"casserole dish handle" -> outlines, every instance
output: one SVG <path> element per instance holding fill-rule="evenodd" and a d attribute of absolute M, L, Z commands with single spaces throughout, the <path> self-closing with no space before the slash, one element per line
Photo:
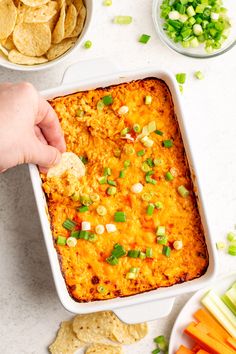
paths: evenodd
<path fill-rule="evenodd" d="M 168 298 L 170 299 L 159 300 L 131 306 L 119 308 L 112 311 L 124 322 L 130 324 L 140 323 L 143 322 L 155 320 L 158 318 L 162 318 L 168 316 L 172 309 L 175 299 L 176 298 Z"/>
<path fill-rule="evenodd" d="M 95 59 L 77 62 L 69 66 L 64 73 L 61 84 L 71 84 L 80 81 L 91 79 L 98 77 L 110 75 L 121 71 L 117 64 L 107 59 L 103 58 L 99 58 Z"/>

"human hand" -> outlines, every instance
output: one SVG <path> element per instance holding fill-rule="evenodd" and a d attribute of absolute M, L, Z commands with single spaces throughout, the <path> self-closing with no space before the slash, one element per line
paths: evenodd
<path fill-rule="evenodd" d="M 65 151 L 66 147 L 64 137 L 56 113 L 47 101 L 41 97 L 34 87 L 29 83 L 24 82 L 16 84 L 6 83 L 0 85 L 0 172 L 19 164 L 28 163 L 33 163 L 39 165 L 40 169 L 45 172 L 50 167 L 58 163 L 61 158 L 61 153 Z"/>

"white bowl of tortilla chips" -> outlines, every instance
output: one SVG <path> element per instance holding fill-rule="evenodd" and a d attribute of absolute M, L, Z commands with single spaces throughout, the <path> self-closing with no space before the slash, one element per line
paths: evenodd
<path fill-rule="evenodd" d="M 91 22 L 93 9 L 92 0 L 0 0 L 0 65 L 14 70 L 33 71 L 47 69 L 62 61 L 72 53 L 78 46 L 84 37 Z"/>

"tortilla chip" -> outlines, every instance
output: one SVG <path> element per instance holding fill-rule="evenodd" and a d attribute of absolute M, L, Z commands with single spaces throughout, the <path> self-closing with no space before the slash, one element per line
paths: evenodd
<path fill-rule="evenodd" d="M 66 4 L 64 3 L 61 8 L 60 12 L 60 16 L 58 21 L 53 31 L 52 36 L 52 43 L 56 44 L 61 42 L 64 38 L 65 32 L 65 12 Z"/>
<path fill-rule="evenodd" d="M 7 58 L 9 53 L 8 51 L 4 46 L 0 44 L 0 50 L 1 54 L 4 54 Z"/>
<path fill-rule="evenodd" d="M 84 26 L 84 24 L 86 17 L 86 9 L 82 3 L 82 6 L 79 12 L 78 13 L 77 22 L 75 28 L 72 32 L 70 36 L 71 37 L 78 37 L 82 31 Z"/>
<path fill-rule="evenodd" d="M 85 353 L 86 354 L 123 354 L 123 352 L 122 347 L 119 346 L 115 346 L 106 344 L 93 344 L 92 346 L 88 347 L 88 348 Z"/>
<path fill-rule="evenodd" d="M 50 1 L 46 4 L 40 7 L 36 7 L 34 8 L 24 5 L 20 8 L 23 13 L 23 22 L 28 23 L 39 23 L 48 22 L 57 12 L 57 8 L 58 6 L 56 1 Z"/>
<path fill-rule="evenodd" d="M 62 175 L 66 172 L 68 172 L 79 178 L 85 175 L 85 167 L 83 163 L 77 155 L 71 152 L 66 152 L 62 154 L 62 156 L 61 160 L 59 164 L 55 166 L 50 168 L 47 173 L 47 177 L 58 177 Z"/>
<path fill-rule="evenodd" d="M 48 61 L 47 58 L 43 57 L 34 57 L 26 56 L 22 54 L 18 51 L 14 49 L 9 52 L 8 58 L 12 63 L 24 65 L 31 65 L 40 64 L 44 63 Z"/>
<path fill-rule="evenodd" d="M 12 0 L 3 0 L 1 1 L 0 2 L 0 39 L 4 39 L 8 37 L 12 32 L 14 28 L 16 22 L 17 16 L 17 10 Z"/>
<path fill-rule="evenodd" d="M 49 61 L 55 59 L 63 54 L 71 48 L 75 43 L 77 38 L 69 38 L 64 40 L 58 44 L 53 44 L 50 48 L 46 55 Z"/>
<path fill-rule="evenodd" d="M 73 0 L 73 3 L 76 8 L 78 14 L 81 10 L 83 6 L 84 8 L 84 5 L 83 0 Z"/>
<path fill-rule="evenodd" d="M 13 42 L 13 38 L 11 34 L 7 39 L 1 41 L 1 43 L 4 47 L 5 48 L 9 51 L 16 48 L 15 47 L 15 46 Z"/>
<path fill-rule="evenodd" d="M 41 6 L 49 2 L 49 0 L 20 0 L 26 5 L 32 7 L 36 7 Z"/>
<path fill-rule="evenodd" d="M 129 325 L 122 322 L 117 318 L 116 325 L 112 333 L 114 337 L 114 340 L 122 344 L 131 344 L 135 342 L 140 340 L 146 336 L 148 332 L 148 327 L 146 323 L 135 324 Z"/>
<path fill-rule="evenodd" d="M 51 354 L 74 354 L 75 351 L 79 348 L 83 347 L 84 343 L 78 340 L 78 339 L 73 331 L 72 325 L 72 321 L 64 321 L 66 322 L 62 322 L 56 338 L 54 342 L 49 346 L 49 350 Z"/>
<path fill-rule="evenodd" d="M 47 52 L 50 47 L 51 43 L 51 33 L 50 29 L 48 25 L 44 23 L 19 23 L 15 28 L 13 34 L 13 41 L 18 51 L 25 55 L 34 57 L 35 56 L 42 56 Z"/>
<path fill-rule="evenodd" d="M 71 35 L 72 32 L 75 28 L 77 21 L 77 12 L 76 7 L 72 4 L 68 6 L 68 9 L 66 13 L 64 28 L 65 28 L 64 38 L 66 38 Z"/>

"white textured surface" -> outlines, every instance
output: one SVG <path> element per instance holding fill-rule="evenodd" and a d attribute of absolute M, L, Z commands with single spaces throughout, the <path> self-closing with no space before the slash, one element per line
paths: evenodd
<path fill-rule="evenodd" d="M 223 56 L 209 60 L 196 60 L 183 57 L 172 52 L 159 41 L 154 31 L 151 19 L 151 0 L 113 0 L 113 7 L 107 8 L 102 6 L 102 0 L 94 0 L 96 17 L 87 36 L 93 43 L 93 47 L 88 50 L 82 48 L 68 61 L 49 71 L 27 74 L 0 69 L 0 82 L 27 80 L 32 82 L 39 90 L 57 85 L 61 80 L 65 68 L 78 60 L 84 60 L 104 56 L 116 61 L 124 69 L 137 68 L 157 64 L 162 68 L 167 68 L 174 73 L 184 71 L 189 75 L 184 90 L 187 118 L 187 125 L 205 195 L 211 225 L 216 240 L 225 239 L 225 233 L 236 224 L 236 119 L 235 101 L 236 48 Z M 0 295 L 0 353 L 9 354 L 47 354 L 47 346 L 52 340 L 60 322 L 72 316 L 61 307 L 55 292 L 41 231 L 27 168 L 20 166 L 0 176 L 0 282 L 1 286 Z M 150 323 L 150 336 L 141 343 L 125 349 L 125 353 L 150 353 L 153 348 L 152 337 L 161 334 L 169 334 L 176 316 L 190 295 L 186 295 L 176 300 L 173 311 L 168 318 Z M 221 273 L 236 270 L 236 259 L 221 252 L 220 257 Z M 134 20 L 130 26 L 118 26 L 111 23 L 113 15 L 132 15 Z M 151 34 L 152 38 L 146 46 L 136 41 L 141 33 Z M 205 75 L 205 81 L 197 81 L 192 77 L 195 70 L 202 70 Z"/>

